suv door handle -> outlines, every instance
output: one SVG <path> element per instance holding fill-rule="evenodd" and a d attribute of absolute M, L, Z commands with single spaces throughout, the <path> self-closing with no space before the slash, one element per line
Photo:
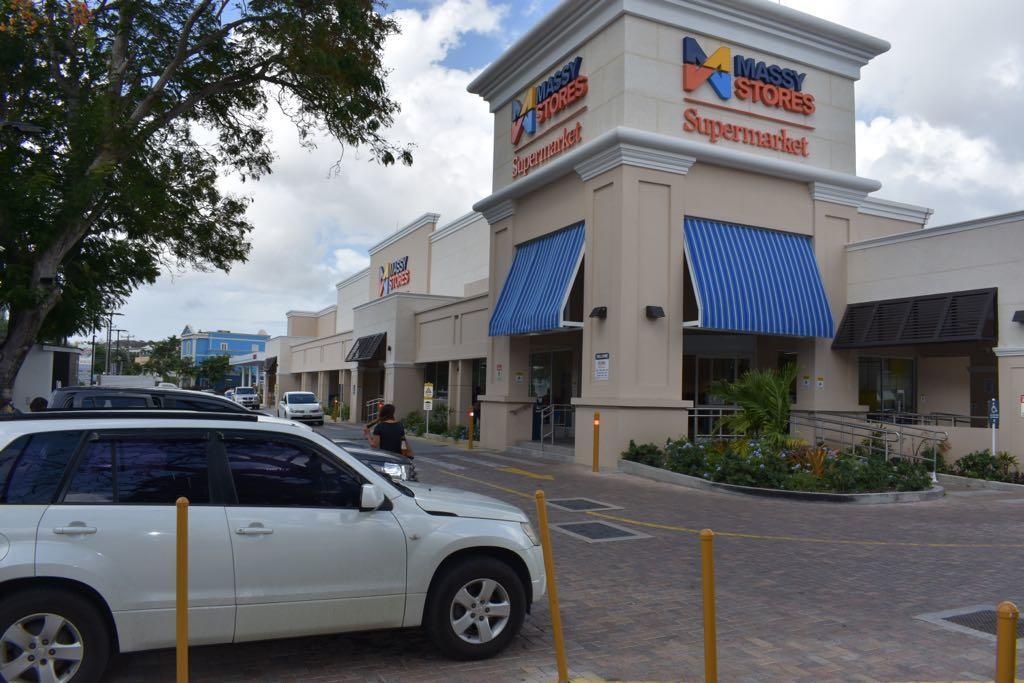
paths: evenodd
<path fill-rule="evenodd" d="M 273 529 L 263 527 L 261 524 L 256 523 L 246 527 L 240 527 L 236 529 L 236 533 L 240 535 L 269 535 L 273 533 Z"/>
<path fill-rule="evenodd" d="M 89 527 L 82 525 L 75 525 L 74 524 L 64 527 L 57 527 L 53 528 L 53 533 L 60 535 L 86 535 L 95 534 L 98 530 L 94 527 Z"/>

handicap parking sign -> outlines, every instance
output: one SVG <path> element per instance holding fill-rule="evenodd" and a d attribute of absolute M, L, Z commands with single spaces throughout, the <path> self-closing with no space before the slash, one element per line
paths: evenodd
<path fill-rule="evenodd" d="M 999 427 L 1000 412 L 998 399 L 990 399 L 989 406 L 989 421 L 991 426 L 995 427 Z"/>

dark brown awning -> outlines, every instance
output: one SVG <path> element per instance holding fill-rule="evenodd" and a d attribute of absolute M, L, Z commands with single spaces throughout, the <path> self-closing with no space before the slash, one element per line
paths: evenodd
<path fill-rule="evenodd" d="M 358 338 L 349 351 L 346 357 L 346 362 L 358 362 L 367 361 L 375 359 L 377 355 L 382 343 L 386 337 L 386 333 L 380 333 Z"/>
<path fill-rule="evenodd" d="M 848 305 L 832 345 L 834 349 L 879 347 L 931 343 L 989 341 L 996 341 L 996 319 L 995 314 L 996 288 L 991 288 L 852 304 Z"/>

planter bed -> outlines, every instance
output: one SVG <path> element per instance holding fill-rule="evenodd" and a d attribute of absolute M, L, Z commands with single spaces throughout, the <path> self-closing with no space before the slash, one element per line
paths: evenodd
<path fill-rule="evenodd" d="M 940 499 L 946 494 L 942 486 L 934 486 L 930 489 L 919 491 L 897 491 L 847 494 L 827 492 L 810 492 L 752 487 L 709 481 L 704 479 L 623 459 L 619 461 L 619 471 L 652 480 L 702 490 L 712 490 L 730 493 L 815 502 L 858 504 L 884 504 L 917 502 Z M 1024 489 L 1022 486 L 1002 484 L 1006 486 L 1015 486 L 1015 490 Z M 967 480 L 976 483 L 982 480 Z M 963 477 L 952 477 L 959 480 Z"/>
<path fill-rule="evenodd" d="M 967 488 L 984 489 L 1003 491 L 1020 494 L 1024 494 L 1024 485 L 1007 482 L 1003 482 L 948 474 L 938 473 L 939 483 L 954 484 Z"/>

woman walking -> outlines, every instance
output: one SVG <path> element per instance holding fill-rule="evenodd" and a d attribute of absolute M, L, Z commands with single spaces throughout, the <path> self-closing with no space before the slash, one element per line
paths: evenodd
<path fill-rule="evenodd" d="M 395 406 L 391 404 L 384 404 L 380 409 L 379 416 L 375 423 L 370 423 L 364 427 L 364 433 L 367 437 L 372 447 L 381 449 L 412 458 L 413 454 L 405 438 L 406 434 L 402 423 L 395 418 Z"/>

